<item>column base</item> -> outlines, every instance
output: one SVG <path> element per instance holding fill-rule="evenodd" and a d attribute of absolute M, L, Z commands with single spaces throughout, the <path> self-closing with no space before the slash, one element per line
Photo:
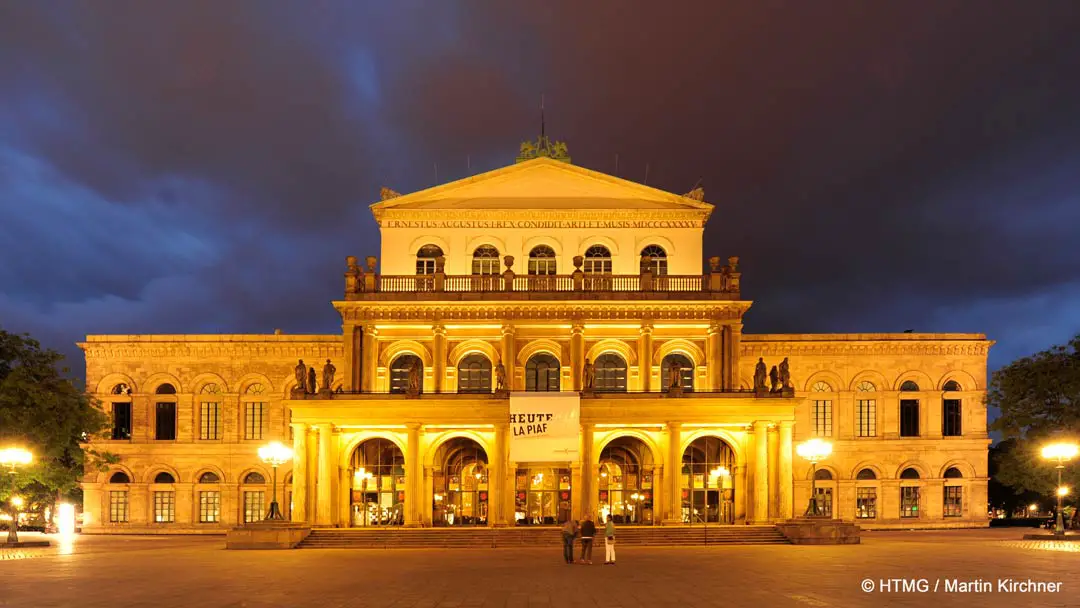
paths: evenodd
<path fill-rule="evenodd" d="M 660 521 L 660 526 L 680 526 L 686 524 L 680 519 L 664 519 Z"/>

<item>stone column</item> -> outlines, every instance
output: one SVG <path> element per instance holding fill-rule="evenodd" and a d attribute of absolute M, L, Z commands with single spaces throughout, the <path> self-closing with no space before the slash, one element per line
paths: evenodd
<path fill-rule="evenodd" d="M 309 468 L 307 457 L 307 425 L 303 423 L 290 423 L 293 430 L 293 448 L 294 454 L 292 484 L 292 501 L 291 520 L 295 522 L 306 522 L 308 517 L 307 500 L 307 492 Z"/>
<path fill-rule="evenodd" d="M 653 340 L 653 326 L 651 322 L 643 322 L 640 327 L 637 347 L 640 383 L 640 388 L 644 393 L 653 390 L 651 372 L 653 364 L 652 362 Z"/>
<path fill-rule="evenodd" d="M 342 325 L 343 349 L 343 369 L 340 370 L 343 390 L 347 392 L 355 390 L 356 383 L 355 382 L 359 369 L 359 362 L 357 358 L 359 351 L 356 344 L 359 340 L 358 329 L 354 323 L 348 322 Z M 320 376 L 320 389 L 321 387 L 321 378 Z"/>
<path fill-rule="evenodd" d="M 767 451 L 768 443 L 768 423 L 764 421 L 755 421 L 753 425 L 754 433 L 754 446 L 755 456 L 753 478 L 753 493 L 752 522 L 757 523 L 763 523 L 768 521 L 768 455 Z"/>
<path fill-rule="evenodd" d="M 377 374 L 378 352 L 378 331 L 371 322 L 363 327 L 363 331 L 361 380 L 360 384 L 362 392 L 374 392 L 377 388 L 376 376 Z"/>
<path fill-rule="evenodd" d="M 664 523 L 673 524 L 682 522 L 681 513 L 680 477 L 678 465 L 671 466 L 675 463 L 681 463 L 682 458 L 681 449 L 681 422 L 667 422 L 668 438 L 668 454 L 666 462 L 669 466 L 665 469 L 667 473 L 665 477 L 665 496 L 662 503 L 668 506 L 665 514 Z"/>
<path fill-rule="evenodd" d="M 502 526 L 508 526 L 505 507 L 506 503 L 504 496 L 506 489 L 506 465 L 508 461 L 507 446 L 508 421 L 495 422 L 495 452 L 494 457 L 489 465 L 488 477 L 489 481 L 489 503 L 493 508 L 494 513 L 489 514 L 489 525 Z"/>
<path fill-rule="evenodd" d="M 446 328 L 440 323 L 436 323 L 433 327 L 434 338 L 433 353 L 433 392 L 438 393 L 443 392 L 445 383 L 447 360 L 447 347 Z"/>
<path fill-rule="evenodd" d="M 733 323 L 729 325 L 730 329 L 726 342 L 729 346 L 729 354 L 727 362 L 728 368 L 728 386 L 732 389 L 738 389 L 740 384 L 739 371 L 739 364 L 741 343 L 742 323 Z"/>
<path fill-rule="evenodd" d="M 337 489 L 338 490 L 335 494 L 335 526 L 346 527 L 351 527 L 351 505 L 352 473 L 348 467 L 339 466 L 339 475 Z"/>
<path fill-rule="evenodd" d="M 581 520 L 583 512 L 582 501 L 583 496 L 582 487 L 582 465 L 579 463 L 571 463 L 571 519 Z"/>
<path fill-rule="evenodd" d="M 778 429 L 774 427 L 768 430 L 768 480 L 769 496 L 768 511 L 770 520 L 775 520 L 778 516 L 778 487 L 779 483 L 778 476 Z"/>
<path fill-rule="evenodd" d="M 423 481 L 423 502 L 420 506 L 421 510 L 421 520 L 425 526 L 433 526 L 432 514 L 432 510 L 434 502 L 434 493 L 433 482 L 435 467 L 431 466 L 424 466 L 423 470 L 424 474 Z"/>
<path fill-rule="evenodd" d="M 515 327 L 511 324 L 504 324 L 502 328 L 501 360 L 505 369 L 509 390 L 513 391 L 519 387 L 514 386 L 515 376 L 516 351 L 515 334 Z M 518 390 L 523 390 L 523 386 Z"/>
<path fill-rule="evenodd" d="M 582 390 L 582 373 L 585 353 L 584 344 L 584 325 L 580 322 L 574 322 L 571 329 L 570 358 L 572 380 L 571 385 L 573 391 L 578 391 Z"/>
<path fill-rule="evenodd" d="M 315 524 L 321 526 L 332 526 L 334 516 L 333 505 L 333 484 L 337 469 L 336 464 L 333 459 L 333 424 L 324 424 L 315 425 L 318 431 L 318 470 L 316 511 Z"/>
<path fill-rule="evenodd" d="M 724 326 L 717 321 L 712 321 L 707 334 L 707 351 L 708 389 L 713 390 L 722 390 L 728 388 L 725 384 L 724 379 L 724 359 L 722 349 L 723 342 L 722 335 Z"/>
<path fill-rule="evenodd" d="M 516 511 L 516 479 L 517 463 L 509 460 L 506 464 L 506 469 L 504 477 L 504 486 L 505 492 L 501 498 L 503 511 L 509 527 L 516 525 L 515 513 Z"/>
<path fill-rule="evenodd" d="M 778 516 L 782 519 L 794 518 L 793 507 L 793 476 L 792 467 L 793 439 L 792 432 L 794 423 L 790 421 L 780 421 L 779 426 L 779 437 L 777 469 L 778 491 Z"/>
<path fill-rule="evenodd" d="M 593 462 L 594 423 L 581 423 L 582 444 L 581 449 L 581 469 L 582 517 L 593 514 L 596 497 L 596 488 L 594 484 L 596 469 Z"/>
<path fill-rule="evenodd" d="M 736 523 L 746 523 L 748 508 L 751 502 L 751 498 L 747 476 L 747 467 L 744 465 L 736 465 L 734 473 L 735 504 L 734 506 Z"/>
<path fill-rule="evenodd" d="M 406 475 L 405 510 L 405 527 L 419 527 L 421 523 L 421 506 L 423 498 L 422 479 L 423 470 L 420 461 L 420 423 L 410 422 L 407 426 L 407 440 L 405 460 Z"/>

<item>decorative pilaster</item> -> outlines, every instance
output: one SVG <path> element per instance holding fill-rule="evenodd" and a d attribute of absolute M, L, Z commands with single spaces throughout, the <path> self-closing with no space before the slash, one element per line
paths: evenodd
<path fill-rule="evenodd" d="M 361 392 L 374 392 L 376 389 L 376 380 L 378 356 L 378 332 L 374 325 L 369 323 L 363 327 L 362 348 L 360 382 Z"/>
<path fill-rule="evenodd" d="M 681 500 L 680 492 L 681 492 L 679 475 L 675 466 L 668 466 L 666 472 L 663 504 L 667 507 L 665 511 L 664 523 L 671 524 L 683 523 L 680 512 Z M 667 422 L 668 448 L 667 463 L 682 463 L 680 450 L 681 442 L 681 422 Z"/>
<path fill-rule="evenodd" d="M 442 393 L 445 382 L 446 370 L 447 347 L 446 329 L 440 322 L 433 326 L 434 341 L 433 354 L 433 392 L 438 393 Z"/>
<path fill-rule="evenodd" d="M 338 484 L 335 499 L 335 526 L 346 527 L 350 527 L 351 521 L 351 495 L 353 474 L 349 467 L 341 466 L 339 470 Z"/>
<path fill-rule="evenodd" d="M 767 450 L 768 456 L 768 490 L 769 494 L 768 511 L 768 516 L 771 520 L 775 520 L 778 516 L 779 509 L 778 500 L 778 460 L 779 456 L 778 449 L 778 429 L 774 426 L 769 429 L 767 434 L 768 438 Z"/>
<path fill-rule="evenodd" d="M 739 388 L 740 381 L 739 374 L 739 363 L 741 343 L 741 338 L 743 323 L 733 323 L 728 325 L 729 331 L 725 338 L 725 344 L 729 344 L 729 355 L 727 358 L 727 384 L 728 388 L 733 390 Z"/>
<path fill-rule="evenodd" d="M 508 422 L 504 421 L 495 423 L 495 452 L 493 461 L 489 465 L 488 477 L 491 499 L 488 503 L 493 506 L 494 513 L 488 515 L 489 525 L 500 526 L 510 525 L 507 520 L 504 495 L 506 491 L 508 453 L 507 452 L 507 444 Z"/>
<path fill-rule="evenodd" d="M 422 477 L 423 471 L 420 461 L 420 423 L 407 423 L 408 434 L 407 439 L 405 465 L 406 473 L 405 512 L 405 527 L 419 527 L 422 521 L 421 506 L 423 502 Z"/>
<path fill-rule="evenodd" d="M 581 476 L 582 508 L 582 517 L 594 513 L 595 496 L 596 492 L 595 483 L 595 469 L 593 465 L 593 455 L 594 427 L 593 423 L 581 423 L 581 430 L 582 443 L 581 450 L 581 460 L 582 472 Z"/>
<path fill-rule="evenodd" d="M 646 321 L 641 324 L 639 331 L 639 338 L 637 344 L 637 349 L 639 369 L 640 389 L 645 392 L 653 391 L 652 384 L 652 377 L 653 327 L 652 323 Z"/>
<path fill-rule="evenodd" d="M 292 481 L 292 499 L 291 520 L 295 522 L 306 522 L 308 517 L 307 493 L 309 469 L 307 455 L 307 425 L 303 423 L 290 423 L 293 430 L 293 447 L 294 455 Z"/>
<path fill-rule="evenodd" d="M 718 321 L 712 321 L 708 329 L 706 341 L 707 354 L 708 389 L 716 391 L 726 388 L 724 381 L 724 359 L 722 351 L 722 335 L 724 326 Z"/>
<path fill-rule="evenodd" d="M 793 518 L 793 478 L 792 465 L 793 443 L 793 421 L 781 421 L 779 424 L 777 473 L 778 497 L 778 518 L 783 519 Z"/>
<path fill-rule="evenodd" d="M 316 511 L 315 524 L 321 526 L 330 526 L 333 522 L 333 484 L 337 469 L 333 459 L 333 424 L 320 424 L 316 426 L 318 433 L 318 466 Z"/>
<path fill-rule="evenodd" d="M 501 360 L 504 366 L 509 390 L 514 391 L 517 387 L 514 386 L 515 373 L 516 351 L 515 328 L 512 324 L 504 324 L 502 328 Z"/>
<path fill-rule="evenodd" d="M 768 445 L 768 423 L 764 421 L 755 421 L 753 425 L 755 458 L 753 472 L 753 487 L 752 522 L 757 523 L 763 523 L 768 521 L 768 455 L 767 449 Z"/>
<path fill-rule="evenodd" d="M 582 375 L 584 360 L 584 325 L 579 321 L 575 321 L 571 328 L 571 338 L 570 349 L 572 385 L 572 391 L 582 391 Z"/>
<path fill-rule="evenodd" d="M 354 323 L 343 323 L 343 355 L 344 367 L 341 374 L 343 391 L 350 392 L 357 390 L 362 354 L 361 348 L 362 344 L 362 330 Z M 333 387 L 321 387 L 324 389 Z"/>

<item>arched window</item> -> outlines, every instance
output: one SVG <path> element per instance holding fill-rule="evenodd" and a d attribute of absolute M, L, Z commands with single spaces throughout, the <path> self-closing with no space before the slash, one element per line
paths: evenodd
<path fill-rule="evenodd" d="M 109 483 L 114 484 L 125 484 L 130 483 L 130 479 L 126 472 L 118 471 L 113 473 L 109 480 Z"/>
<path fill-rule="evenodd" d="M 949 392 L 957 392 L 962 390 L 961 386 L 955 380 L 951 380 L 946 382 L 943 388 L 944 391 Z"/>
<path fill-rule="evenodd" d="M 900 475 L 900 479 L 916 480 L 921 478 L 917 470 L 911 467 L 904 469 Z"/>
<path fill-rule="evenodd" d="M 220 477 L 216 473 L 207 471 L 201 474 L 199 478 L 199 483 L 204 484 L 209 484 L 220 483 Z"/>
<path fill-rule="evenodd" d="M 857 392 L 876 392 L 876 386 L 871 382 L 863 380 L 865 381 L 860 381 L 856 387 Z"/>
<path fill-rule="evenodd" d="M 492 366 L 490 360 L 481 353 L 472 353 L 463 358 L 458 366 L 458 393 L 490 393 L 492 389 Z"/>
<path fill-rule="evenodd" d="M 403 452 L 397 444 L 385 438 L 371 438 L 356 447 L 351 458 L 352 477 L 350 499 L 352 514 L 351 523 L 355 526 L 390 525 L 404 525 L 405 477 L 405 460 Z"/>
<path fill-rule="evenodd" d="M 595 377 L 594 390 L 598 392 L 627 392 L 627 366 L 622 357 L 614 353 L 604 353 L 598 357 L 594 363 Z"/>
<path fill-rule="evenodd" d="M 658 245 L 649 245 L 642 249 L 641 254 L 642 258 L 641 263 L 641 270 L 651 269 L 654 275 L 668 275 L 668 263 L 666 251 Z M 648 255 L 648 260 L 644 257 Z"/>
<path fill-rule="evenodd" d="M 952 479 L 963 478 L 961 471 L 955 467 L 951 467 L 946 470 L 944 474 L 944 478 L 948 479 Z"/>
<path fill-rule="evenodd" d="M 832 392 L 832 388 L 827 382 L 819 381 L 815 382 L 811 389 L 812 392 Z"/>
<path fill-rule="evenodd" d="M 475 249 L 473 254 L 472 271 L 472 275 L 496 275 L 500 274 L 501 270 L 499 251 L 494 247 L 490 245 L 484 245 Z"/>
<path fill-rule="evenodd" d="M 610 274 L 612 271 L 612 261 L 611 254 L 607 247 L 600 245 L 594 245 L 585 250 L 584 259 L 583 272 L 587 274 Z"/>
<path fill-rule="evenodd" d="M 129 385 L 125 383 L 119 383 L 112 388 L 111 393 L 115 395 L 131 395 L 131 389 Z"/>
<path fill-rule="evenodd" d="M 831 472 L 825 469 L 817 469 L 814 476 L 814 479 L 820 481 L 829 481 L 833 479 Z"/>
<path fill-rule="evenodd" d="M 168 383 L 165 383 L 158 386 L 156 390 L 156 394 L 176 394 L 176 390 L 174 386 Z"/>
<path fill-rule="evenodd" d="M 426 244 L 417 251 L 416 258 L 416 274 L 423 275 L 434 274 L 436 269 L 436 258 L 443 256 L 443 252 L 439 246 L 432 244 Z"/>
<path fill-rule="evenodd" d="M 483 447 L 473 439 L 462 437 L 448 439 L 436 452 L 434 462 L 441 466 L 434 471 L 433 486 L 432 522 L 434 526 L 487 525 L 489 490 L 488 459 Z"/>
<path fill-rule="evenodd" d="M 663 358 L 661 368 L 661 392 L 669 392 L 673 384 L 671 375 L 672 367 L 677 367 L 679 371 L 680 385 L 683 391 L 692 391 L 694 387 L 694 366 L 692 361 L 685 355 L 681 353 L 670 353 Z"/>
<path fill-rule="evenodd" d="M 872 469 L 868 468 L 864 468 L 859 471 L 856 477 L 857 480 L 876 480 L 876 475 Z"/>
<path fill-rule="evenodd" d="M 597 499 L 599 522 L 604 522 L 609 515 L 616 524 L 632 524 L 637 525 L 654 523 L 653 501 L 654 481 L 654 464 L 652 452 L 641 439 L 623 436 L 615 438 L 602 449 L 599 459 L 598 488 Z"/>
<path fill-rule="evenodd" d="M 735 520 L 735 456 L 731 447 L 722 439 L 712 436 L 703 436 L 694 440 L 683 452 L 680 472 L 681 492 L 681 501 L 676 503 L 680 508 L 683 523 L 715 522 L 733 524 Z"/>
<path fill-rule="evenodd" d="M 560 392 L 560 376 L 561 372 L 560 363 L 555 357 L 547 353 L 537 353 L 530 357 L 526 365 L 525 376 L 526 391 L 533 392 Z"/>
<path fill-rule="evenodd" d="M 154 405 L 155 440 L 172 441 L 176 440 L 177 416 L 177 404 L 175 398 L 165 397 L 159 397 Z M 158 395 L 175 395 L 177 391 L 173 384 L 165 383 L 158 386 L 154 392 Z"/>
<path fill-rule="evenodd" d="M 903 382 L 900 388 L 900 391 L 909 392 L 916 392 L 920 390 L 918 384 L 913 381 L 909 380 L 904 382 Z"/>
<path fill-rule="evenodd" d="M 555 275 L 557 270 L 556 255 L 553 249 L 546 245 L 540 245 L 533 248 L 529 253 L 528 272 L 529 275 Z"/>
<path fill-rule="evenodd" d="M 395 394 L 404 394 L 408 392 L 410 371 L 415 365 L 420 383 L 419 389 L 422 393 L 423 381 L 423 366 L 422 362 L 418 356 L 411 354 L 402 354 L 395 358 L 391 363 L 390 376 L 390 393 Z"/>
<path fill-rule="evenodd" d="M 266 483 L 265 477 L 261 473 L 254 471 L 247 474 L 244 478 L 243 483 L 247 485 L 257 485 Z"/>
<path fill-rule="evenodd" d="M 174 477 L 170 473 L 162 471 L 157 474 L 154 479 L 154 483 L 163 484 L 168 484 L 175 483 Z"/>

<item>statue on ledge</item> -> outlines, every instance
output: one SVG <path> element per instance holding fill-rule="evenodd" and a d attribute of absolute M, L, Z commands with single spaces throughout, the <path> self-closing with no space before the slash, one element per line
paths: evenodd
<path fill-rule="evenodd" d="M 786 356 L 779 365 L 779 378 L 782 391 L 787 391 L 792 389 L 788 359 Z"/>
<path fill-rule="evenodd" d="M 307 392 L 310 394 L 316 394 L 316 373 L 313 366 L 309 368 L 308 373 Z"/>
<path fill-rule="evenodd" d="M 385 201 L 393 198 L 400 197 L 401 194 L 387 187 L 382 187 L 380 192 L 381 200 Z"/>
<path fill-rule="evenodd" d="M 677 396 L 681 396 L 683 391 L 681 374 L 682 368 L 680 364 L 676 362 L 671 365 L 669 369 L 669 385 L 668 389 L 669 395 Z"/>
<path fill-rule="evenodd" d="M 505 368 L 501 361 L 496 366 L 495 370 L 496 382 L 496 386 L 495 393 L 502 393 L 508 391 L 508 385 Z"/>
<path fill-rule="evenodd" d="M 777 366 L 773 365 L 769 373 L 769 377 L 771 386 L 770 393 L 779 393 L 779 375 L 778 371 Z"/>
<path fill-rule="evenodd" d="M 755 367 L 754 380 L 754 392 L 764 392 L 766 389 L 766 385 L 767 367 L 763 360 L 760 356 L 759 360 Z"/>
<path fill-rule="evenodd" d="M 407 395 L 414 397 L 419 396 L 420 392 L 420 373 L 421 365 L 413 364 L 408 368 L 407 377 L 408 382 L 407 387 Z"/>
<path fill-rule="evenodd" d="M 588 358 L 586 358 L 583 366 L 582 383 L 583 389 L 590 392 L 593 391 L 595 379 L 595 368 Z"/>
<path fill-rule="evenodd" d="M 702 187 L 697 187 L 692 190 L 683 196 L 686 198 L 697 201 L 704 201 L 704 191 Z"/>
<path fill-rule="evenodd" d="M 296 385 L 294 392 L 302 394 L 307 394 L 307 367 L 301 358 L 294 369 L 295 373 Z"/>
<path fill-rule="evenodd" d="M 334 377 L 336 372 L 336 368 L 332 363 L 330 359 L 327 359 L 322 371 L 323 381 L 323 391 L 330 391 L 333 384 Z"/>

